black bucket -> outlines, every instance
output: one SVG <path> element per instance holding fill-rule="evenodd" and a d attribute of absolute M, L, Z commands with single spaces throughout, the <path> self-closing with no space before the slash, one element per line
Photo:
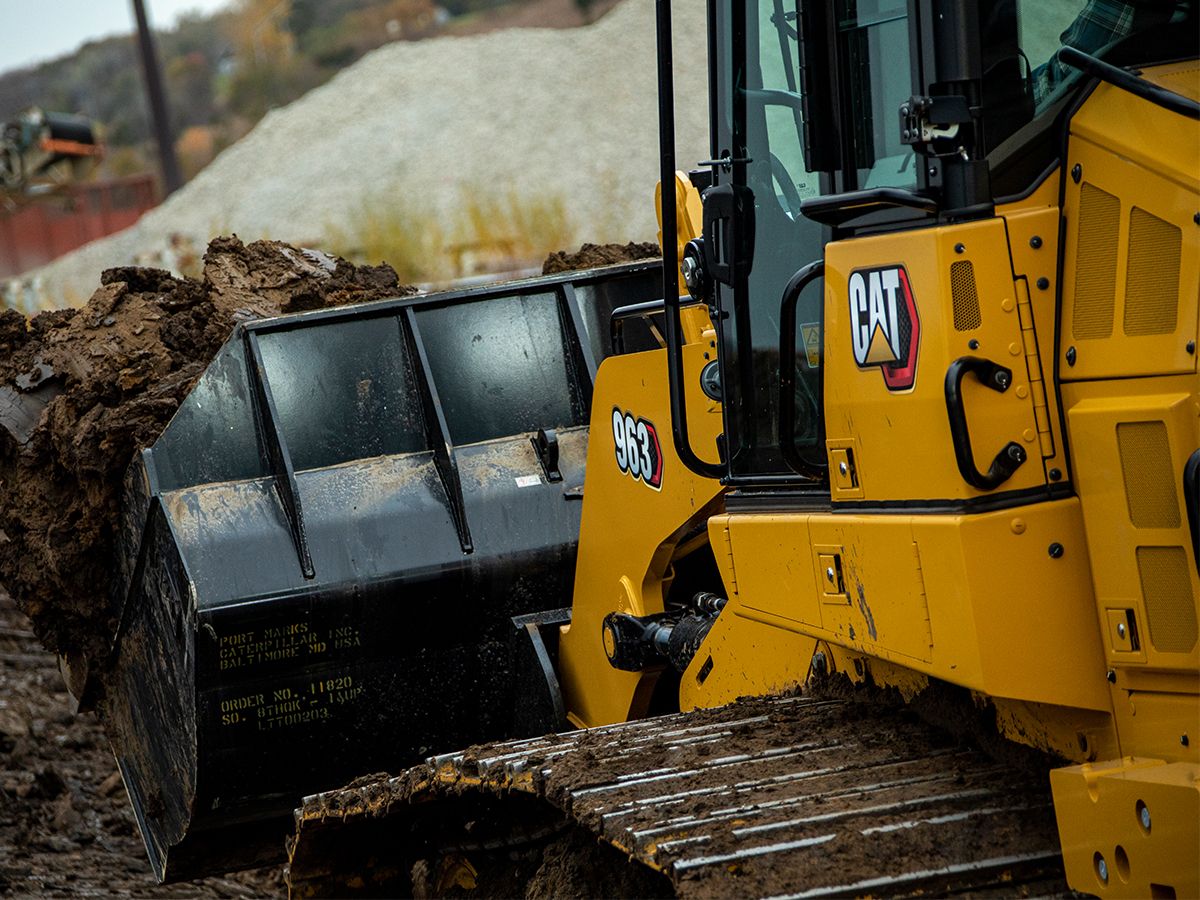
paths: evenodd
<path fill-rule="evenodd" d="M 607 353 L 611 310 L 659 296 L 659 267 L 646 263 L 249 323 L 236 329 L 156 443 L 135 461 L 127 477 L 119 545 L 124 589 L 103 711 L 155 874 L 168 882 L 280 859 L 299 798 L 371 772 L 400 769 L 429 754 L 515 734 L 520 690 L 508 644 L 512 618 L 569 606 L 579 525 L 592 382 L 598 360 Z"/>

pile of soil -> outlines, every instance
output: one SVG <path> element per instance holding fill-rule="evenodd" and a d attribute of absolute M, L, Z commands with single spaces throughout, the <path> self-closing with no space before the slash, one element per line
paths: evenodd
<path fill-rule="evenodd" d="M 415 290 L 400 284 L 391 266 L 364 267 L 278 242 L 261 241 L 245 245 L 234 236 L 213 240 L 204 258 L 202 279 L 177 278 L 160 269 L 112 268 L 102 273 L 100 287 L 83 308 L 45 312 L 29 320 L 13 310 L 0 312 L 0 582 L 29 616 L 36 634 L 48 650 L 94 660 L 112 631 L 113 550 L 122 478 L 136 451 L 154 442 L 237 322 L 292 312 L 400 296 Z"/>
<path fill-rule="evenodd" d="M 647 259 L 658 259 L 661 254 L 658 244 L 642 242 L 630 242 L 625 244 L 610 243 L 604 244 L 584 243 L 579 250 L 573 253 L 558 251 L 551 253 L 544 262 L 542 271 L 544 275 L 549 275 Z"/>
<path fill-rule="evenodd" d="M 92 713 L 76 714 L 57 669 L 54 656 L 40 649 L 26 619 L 8 596 L 0 592 L 0 896 L 119 896 L 200 898 L 283 896 L 286 892 L 279 867 L 161 887 L 155 884 L 117 767 L 96 717 Z"/>

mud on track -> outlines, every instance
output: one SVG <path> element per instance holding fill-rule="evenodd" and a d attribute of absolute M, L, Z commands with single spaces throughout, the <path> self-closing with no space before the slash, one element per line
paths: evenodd
<path fill-rule="evenodd" d="M 740 700 L 728 706 L 531 739 L 485 745 L 437 757 L 390 778 L 364 778 L 344 789 L 304 799 L 292 848 L 291 884 L 325 897 L 348 893 L 345 874 L 371 871 L 387 893 L 419 892 L 430 871 L 445 876 L 471 870 L 463 896 L 508 896 L 514 882 L 525 882 L 527 898 L 544 882 L 560 893 L 604 897 L 604 876 L 638 896 L 670 892 L 696 899 L 787 895 L 902 895 L 1047 896 L 1066 891 L 1044 757 L 1040 767 L 1025 769 L 1005 764 L 920 720 L 910 709 L 887 705 L 868 692 L 862 702 L 800 695 Z M 568 871 L 549 866 L 568 847 L 598 846 L 609 852 L 578 857 Z M 629 857 L 644 863 L 641 872 L 630 871 Z"/>

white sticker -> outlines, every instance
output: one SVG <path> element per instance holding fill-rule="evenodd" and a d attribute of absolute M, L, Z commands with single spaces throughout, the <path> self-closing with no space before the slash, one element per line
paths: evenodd
<path fill-rule="evenodd" d="M 535 475 L 529 475 L 517 477 L 515 480 L 516 485 L 520 488 L 522 488 L 539 485 L 543 482 L 539 475 L 533 474 Z"/>

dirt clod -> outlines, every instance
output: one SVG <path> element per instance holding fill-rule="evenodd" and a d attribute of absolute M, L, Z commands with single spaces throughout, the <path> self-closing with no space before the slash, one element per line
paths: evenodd
<path fill-rule="evenodd" d="M 660 250 L 657 244 L 649 243 L 630 242 L 625 244 L 602 244 L 584 243 L 579 250 L 573 253 L 558 251 L 550 254 L 543 263 L 543 274 L 548 275 L 641 260 L 659 258 Z"/>
<path fill-rule="evenodd" d="M 388 265 L 358 267 L 336 258 L 269 240 L 245 244 L 235 237 L 223 237 L 209 244 L 201 279 L 177 278 L 162 269 L 125 267 L 105 270 L 99 287 L 83 308 L 43 313 L 28 321 L 12 311 L 0 313 L 0 535 L 0 581 L 33 622 L 34 631 L 49 650 L 97 659 L 112 631 L 114 542 L 122 477 L 136 450 L 152 444 L 237 322 L 286 313 L 411 294 Z"/>

